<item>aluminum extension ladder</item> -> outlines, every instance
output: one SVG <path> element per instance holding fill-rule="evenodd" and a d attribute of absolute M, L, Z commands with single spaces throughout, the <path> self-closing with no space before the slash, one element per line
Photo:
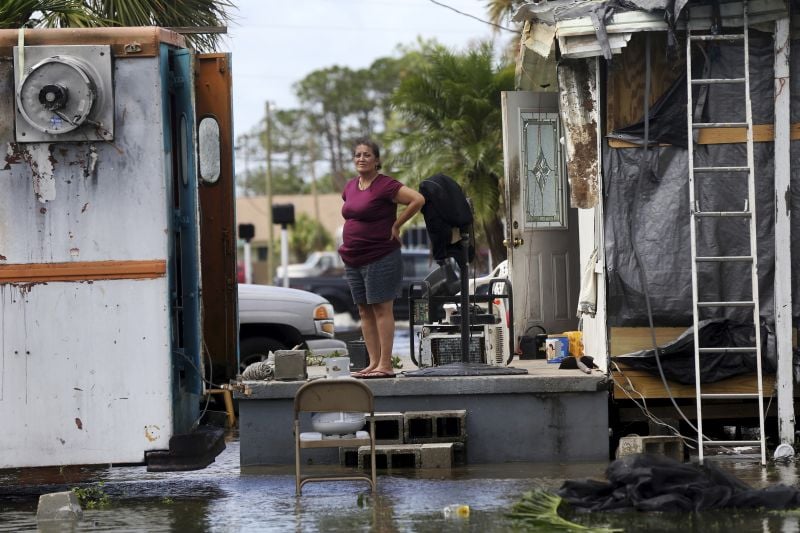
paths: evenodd
<path fill-rule="evenodd" d="M 688 24 L 686 44 L 687 90 L 688 158 L 689 182 L 691 258 L 695 374 L 696 378 L 696 404 L 699 462 L 703 464 L 705 448 L 730 446 L 759 447 L 761 465 L 766 465 L 764 398 L 762 376 L 757 257 L 753 137 L 753 123 L 750 93 L 748 18 L 747 0 L 743 0 L 743 20 L 742 33 L 732 34 L 693 34 Z M 760 436 L 758 440 L 707 440 L 703 434 L 703 401 L 757 398 L 758 403 Z M 757 393 L 703 393 L 700 380 L 700 357 L 706 353 L 755 353 L 757 364 Z M 755 346 L 745 347 L 700 347 L 698 326 L 700 310 L 708 308 L 734 308 L 751 308 L 754 327 Z M 735 262 L 748 264 L 751 273 L 752 299 L 747 301 L 700 301 L 698 295 L 698 264 L 703 263 L 722 263 Z M 697 254 L 697 226 L 700 219 L 717 218 L 722 219 L 726 217 L 746 218 L 749 222 L 750 255 L 710 256 Z M 694 122 L 692 92 L 693 86 L 700 86 L 702 92 L 712 84 L 742 84 L 745 95 L 745 121 L 734 123 L 708 123 Z M 747 159 L 746 166 L 695 166 L 695 133 L 705 128 L 746 128 L 746 145 Z M 693 43 L 702 43 L 708 41 L 741 41 L 743 45 L 744 77 L 715 79 L 709 78 L 692 78 L 691 52 Z M 703 211 L 696 198 L 696 187 L 715 186 L 722 179 L 741 176 L 747 173 L 747 198 L 741 211 Z"/>

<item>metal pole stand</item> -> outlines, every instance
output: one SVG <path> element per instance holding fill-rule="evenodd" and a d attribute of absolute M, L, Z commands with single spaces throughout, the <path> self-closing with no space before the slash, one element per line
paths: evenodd
<path fill-rule="evenodd" d="M 404 372 L 405 377 L 438 377 L 471 376 L 512 375 L 529 373 L 526 369 L 494 366 L 484 363 L 469 362 L 470 334 L 470 319 L 469 270 L 469 233 L 461 231 L 461 253 L 456 259 L 459 266 L 461 287 L 460 297 L 461 315 L 460 324 L 461 332 L 461 362 L 453 363 Z"/>

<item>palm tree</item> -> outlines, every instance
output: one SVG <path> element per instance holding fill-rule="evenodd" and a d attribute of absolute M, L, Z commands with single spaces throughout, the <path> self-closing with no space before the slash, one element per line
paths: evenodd
<path fill-rule="evenodd" d="M 530 1 L 528 0 L 488 0 L 486 5 L 487 13 L 489 17 L 489 21 L 494 24 L 502 24 L 506 18 L 514 13 L 518 7 Z"/>
<path fill-rule="evenodd" d="M 423 66 L 403 79 L 393 97 L 395 106 L 407 122 L 406 128 L 392 136 L 392 140 L 402 147 L 394 163 L 410 183 L 416 183 L 437 172 L 448 174 L 460 183 L 472 201 L 478 225 L 478 234 L 485 239 L 496 262 L 506 258 L 506 250 L 503 245 L 502 204 L 503 149 L 502 142 L 501 91 L 514 89 L 514 69 L 512 65 L 495 66 L 492 45 L 485 43 L 460 55 L 438 46 L 426 53 L 427 60 Z"/>
<path fill-rule="evenodd" d="M 176 28 L 209 28 L 227 25 L 231 21 L 230 9 L 235 8 L 231 0 L 26 0 L 3 0 L 0 10 L 0 28 L 9 29 L 24 27 L 100 27 L 123 26 L 158 26 Z M 206 51 L 213 50 L 219 42 L 220 33 L 191 33 L 185 37 L 197 50 Z"/>

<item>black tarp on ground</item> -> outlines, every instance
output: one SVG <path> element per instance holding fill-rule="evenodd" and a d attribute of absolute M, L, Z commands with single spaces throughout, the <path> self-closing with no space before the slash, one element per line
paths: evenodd
<path fill-rule="evenodd" d="M 739 479 L 708 462 L 703 466 L 695 464 L 685 464 L 659 455 L 639 454 L 624 457 L 611 463 L 606 471 L 607 481 L 593 480 L 566 480 L 557 494 L 579 511 L 633 511 L 687 512 L 734 508 L 743 509 L 791 509 L 800 507 L 800 490 L 784 485 L 775 485 L 761 489 L 753 489 Z"/>
<path fill-rule="evenodd" d="M 694 352 L 694 331 L 690 328 L 673 341 L 658 348 L 662 368 L 666 379 L 680 383 L 693 385 L 695 381 Z M 700 347 L 751 347 L 755 345 L 754 329 L 751 324 L 736 323 L 727 319 L 702 320 L 699 325 Z M 710 383 L 738 375 L 756 372 L 756 361 L 752 353 L 702 353 L 701 358 L 700 374 L 702 383 Z M 659 376 L 654 350 L 649 349 L 633 353 L 611 357 L 614 361 L 623 363 L 632 368 L 646 371 Z M 762 354 L 767 354 L 772 351 L 768 347 L 773 339 L 766 327 L 761 326 Z M 764 357 L 763 371 L 768 374 L 775 371 L 768 357 Z"/>
<path fill-rule="evenodd" d="M 687 151 L 675 146 L 650 147 L 644 173 L 639 172 L 644 151 L 639 148 L 615 149 L 605 147 L 604 170 L 605 261 L 607 276 L 608 326 L 643 326 L 648 323 L 643 289 L 639 279 L 639 268 L 633 250 L 634 243 L 643 262 L 655 323 L 659 326 L 689 326 L 692 320 Z M 755 166 L 756 170 L 760 309 L 768 323 L 773 323 L 774 193 L 773 143 L 755 143 Z M 751 89 L 754 124 L 773 123 L 773 46 L 771 37 L 751 31 Z M 700 299 L 743 300 L 750 296 L 749 268 L 741 264 L 709 264 L 699 268 L 699 285 L 705 292 Z M 702 220 L 698 238 L 698 250 L 704 255 L 732 255 L 750 251 L 745 219 Z M 704 110 L 705 121 L 724 122 L 743 121 L 744 96 L 740 85 L 719 84 L 711 86 Z M 746 196 L 745 179 L 715 178 L 716 182 L 703 188 L 698 197 L 702 210 L 741 210 Z M 724 44 L 709 53 L 712 63 L 709 74 L 713 78 L 742 76 L 742 44 Z M 696 165 L 727 166 L 746 161 L 745 144 L 730 145 L 703 145 L 696 152 Z M 792 121 L 800 120 L 800 76 L 792 75 Z M 743 309 L 730 309 L 717 315 L 746 323 L 749 312 Z M 800 203 L 799 167 L 792 171 L 791 199 Z M 793 316 L 800 316 L 800 291 L 797 283 L 793 287 Z M 800 236 L 800 213 L 792 213 L 791 232 Z M 800 246 L 792 252 L 792 270 L 800 272 Z M 793 73 L 800 72 L 800 57 L 795 53 L 791 55 Z M 793 160 L 800 160 L 800 145 L 792 142 Z"/>

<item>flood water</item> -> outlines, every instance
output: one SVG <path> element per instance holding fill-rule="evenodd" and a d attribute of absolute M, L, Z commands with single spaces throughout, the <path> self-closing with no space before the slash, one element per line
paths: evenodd
<path fill-rule="evenodd" d="M 524 492 L 537 488 L 557 490 L 566 479 L 603 478 L 607 463 L 469 465 L 450 469 L 397 469 L 378 471 L 378 492 L 373 496 L 363 482 L 312 483 L 305 486 L 301 497 L 296 497 L 293 467 L 239 467 L 239 438 L 232 432 L 227 439 L 227 447 L 211 466 L 195 472 L 149 473 L 141 466 L 104 468 L 31 469 L 0 473 L 0 532 L 69 532 L 73 531 L 154 532 L 399 532 L 443 533 L 452 532 L 515 532 L 507 513 Z M 570 519 L 585 526 L 618 528 L 628 532 L 727 532 L 800 533 L 800 514 L 740 511 L 695 514 L 659 513 L 597 513 L 589 515 L 566 515 Z M 82 521 L 36 524 L 36 510 L 39 494 L 79 488 L 98 488 L 109 498 L 106 507 L 85 510 Z M 728 461 L 719 464 L 755 488 L 781 483 L 800 487 L 800 478 L 795 465 L 760 467 L 757 463 Z M 397 324 L 394 353 L 400 355 L 405 370 L 410 368 L 408 323 Z M 465 519 L 444 518 L 443 509 L 450 504 L 469 504 L 470 516 Z M 550 527 L 515 531 L 553 531 Z"/>
<path fill-rule="evenodd" d="M 0 531 L 72 531 L 183 532 L 198 531 L 243 532 L 259 531 L 332 532 L 372 531 L 387 532 L 512 531 L 512 524 L 506 515 L 514 502 L 526 491 L 538 487 L 556 490 L 565 479 L 602 478 L 606 463 L 473 465 L 444 470 L 395 470 L 378 472 L 378 493 L 372 497 L 365 483 L 347 482 L 306 484 L 301 497 L 296 497 L 292 467 L 263 467 L 239 469 L 239 443 L 232 434 L 226 448 L 214 464 L 201 471 L 176 473 L 148 473 L 143 466 L 72 470 L 27 470 L 0 473 Z M 600 513 L 568 517 L 587 526 L 620 528 L 625 531 L 738 532 L 800 532 L 800 514 L 745 511 L 709 513 Z M 80 487 L 98 487 L 109 497 L 107 507 L 85 510 L 83 520 L 75 524 L 63 523 L 38 526 L 35 518 L 38 494 Z M 798 485 L 796 466 L 771 466 L 765 469 L 754 463 L 728 461 L 720 464 L 753 487 L 761 487 L 780 482 L 790 485 Z M 441 509 L 450 504 L 468 504 L 472 511 L 467 519 L 445 518 Z"/>

